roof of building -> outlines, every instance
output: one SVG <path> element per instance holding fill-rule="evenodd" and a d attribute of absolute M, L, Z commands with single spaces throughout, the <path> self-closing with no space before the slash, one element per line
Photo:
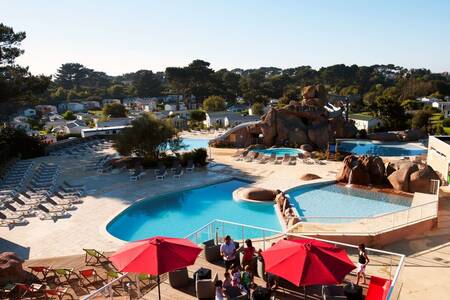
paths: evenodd
<path fill-rule="evenodd" d="M 349 119 L 360 120 L 365 121 L 369 121 L 375 119 L 377 119 L 378 118 L 369 115 L 363 114 L 350 114 L 349 117 Z"/>

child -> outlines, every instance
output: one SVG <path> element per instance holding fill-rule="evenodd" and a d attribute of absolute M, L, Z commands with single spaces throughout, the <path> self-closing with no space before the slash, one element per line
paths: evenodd
<path fill-rule="evenodd" d="M 232 277 L 232 286 L 234 287 L 238 287 L 240 285 L 241 273 L 238 265 L 234 265 L 233 264 L 231 273 Z"/>
<path fill-rule="evenodd" d="M 253 284 L 253 274 L 252 274 L 250 265 L 246 265 L 245 270 L 242 275 L 242 279 L 241 280 L 242 284 L 247 291 L 249 291 L 249 290 Z"/>
<path fill-rule="evenodd" d="M 222 287 L 223 285 L 221 280 L 218 280 L 215 285 L 215 300 L 221 300 L 225 299 L 222 297 L 224 296 L 223 287 Z"/>
<path fill-rule="evenodd" d="M 224 281 L 222 286 L 225 291 L 226 291 L 226 289 L 232 286 L 232 280 L 229 272 L 225 272 L 224 275 Z"/>

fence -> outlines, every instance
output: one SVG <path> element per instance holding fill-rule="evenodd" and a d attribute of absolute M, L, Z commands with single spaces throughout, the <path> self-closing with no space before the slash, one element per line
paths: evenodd
<path fill-rule="evenodd" d="M 221 220 L 214 220 L 187 236 L 188 239 L 197 244 L 210 240 L 214 240 L 221 243 L 226 235 L 230 235 L 234 240 L 242 243 L 247 239 L 251 239 L 255 248 L 264 250 L 270 247 L 274 243 L 286 237 L 296 237 L 312 239 L 311 237 L 304 236 L 298 233 L 286 233 L 270 229 L 247 225 Z M 367 248 L 371 263 L 367 267 L 368 274 L 390 279 L 393 281 L 387 299 L 392 300 L 398 299 L 401 286 L 400 274 L 404 261 L 404 255 L 391 252 Z M 324 241 L 346 250 L 352 261 L 357 265 L 358 259 L 358 246 L 315 238 L 313 239 Z"/>
<path fill-rule="evenodd" d="M 363 218 L 359 217 L 339 216 L 334 217 L 322 216 L 309 216 L 305 218 L 300 217 L 301 221 L 287 230 L 292 233 L 313 234 L 325 234 L 376 235 L 430 219 L 436 218 L 438 214 L 438 202 L 439 180 L 431 180 L 431 194 L 415 193 L 412 202 L 413 206 L 400 210 L 374 216 L 368 216 Z"/>

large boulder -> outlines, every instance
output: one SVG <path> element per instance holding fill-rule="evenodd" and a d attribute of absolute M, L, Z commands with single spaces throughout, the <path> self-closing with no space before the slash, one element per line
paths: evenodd
<path fill-rule="evenodd" d="M 301 176 L 300 177 L 301 180 L 307 181 L 314 180 L 322 178 L 321 177 L 315 174 L 310 173 L 306 173 Z"/>
<path fill-rule="evenodd" d="M 400 191 L 408 192 L 409 190 L 409 181 L 411 173 L 417 171 L 418 169 L 417 165 L 412 163 L 406 164 L 407 163 L 400 165 L 400 168 L 389 175 L 387 178 L 389 182 L 395 190 Z"/>
<path fill-rule="evenodd" d="M 15 253 L 11 252 L 2 252 L 0 255 L 0 286 L 3 286 L 8 283 L 15 283 L 13 282 L 26 283 L 36 281 L 34 276 L 27 272 L 23 270 L 22 264 L 23 262 Z"/>
<path fill-rule="evenodd" d="M 336 181 L 353 184 L 368 185 L 373 183 L 378 184 L 382 183 L 384 180 L 384 172 L 385 170 L 383 161 L 379 157 L 373 156 L 359 156 L 349 155 L 344 158 L 343 167 L 336 177 Z"/>
<path fill-rule="evenodd" d="M 239 199 L 245 200 L 266 201 L 273 201 L 276 195 L 276 191 L 257 187 L 250 187 L 248 188 L 241 188 L 237 190 L 235 196 Z"/>
<path fill-rule="evenodd" d="M 438 180 L 440 179 L 437 173 L 430 166 L 426 165 L 419 165 L 418 169 L 410 174 L 409 188 L 409 192 L 413 192 L 430 193 L 432 184 L 431 180 Z"/>

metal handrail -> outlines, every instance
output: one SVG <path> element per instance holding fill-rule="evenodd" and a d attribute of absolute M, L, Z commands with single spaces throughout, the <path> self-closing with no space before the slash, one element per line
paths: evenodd
<path fill-rule="evenodd" d="M 103 293 L 106 289 L 110 289 L 114 283 L 118 282 L 123 279 L 123 278 L 128 276 L 128 273 L 123 273 L 122 275 L 108 283 L 91 293 L 90 294 L 80 298 L 83 300 L 86 300 L 91 298 L 91 297 L 95 296 L 100 293 Z M 110 290 L 108 291 L 110 299 L 113 299 L 113 294 L 112 290 Z"/>
<path fill-rule="evenodd" d="M 217 219 L 208 222 L 208 223 L 184 238 L 188 238 L 194 236 L 209 226 L 215 223 L 220 223 L 243 227 L 244 228 L 251 228 L 255 229 L 262 230 L 264 236 L 264 231 L 271 232 L 275 235 L 288 235 L 303 238 L 311 239 L 325 242 L 344 247 L 352 248 L 357 250 L 358 247 L 354 245 L 340 242 L 327 240 L 319 238 L 307 236 L 298 233 L 284 232 L 279 231 L 271 229 L 248 225 L 245 224 Z M 396 266 L 396 270 L 393 277 L 390 289 L 388 295 L 387 300 L 391 299 L 393 292 L 396 287 L 399 276 L 404 263 L 405 255 L 393 252 L 371 248 L 367 247 L 366 250 L 376 253 L 386 255 L 397 257 L 399 259 L 399 263 Z M 390 265 L 392 266 L 392 262 Z"/>

